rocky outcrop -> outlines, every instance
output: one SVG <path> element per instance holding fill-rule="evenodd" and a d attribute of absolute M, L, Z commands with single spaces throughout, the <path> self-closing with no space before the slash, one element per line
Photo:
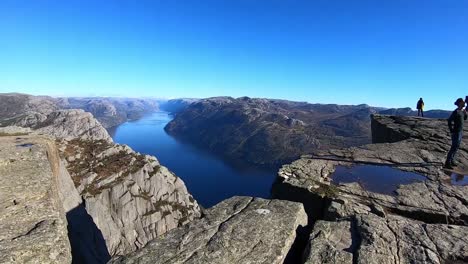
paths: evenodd
<path fill-rule="evenodd" d="M 310 218 L 316 220 L 305 255 L 306 263 L 411 263 L 462 263 L 468 261 L 468 250 L 466 238 L 468 234 L 468 185 L 451 185 L 451 175 L 440 168 L 450 147 L 450 140 L 445 120 L 433 120 L 410 117 L 395 117 L 374 115 L 372 122 L 374 141 L 379 142 L 389 141 L 394 143 L 378 143 L 347 149 L 324 151 L 314 156 L 305 156 L 281 169 L 273 190 L 273 197 L 303 202 Z M 358 166 L 355 164 L 372 164 L 415 173 L 425 176 L 426 180 L 398 186 L 391 195 L 373 192 L 365 188 L 365 183 L 357 181 L 353 183 L 333 183 L 334 172 L 338 166 Z M 467 142 L 465 138 L 459 153 L 460 171 L 467 167 Z"/>
<path fill-rule="evenodd" d="M 21 135 L 16 134 L 12 136 L 4 135 L 0 137 L 0 255 L 0 263 L 72 263 L 72 258 L 70 245 L 67 234 L 67 221 L 63 205 L 64 197 L 62 186 L 64 186 L 58 169 L 59 165 L 52 160 L 50 154 L 52 141 L 41 137 Z M 67 197 L 67 207 L 73 207 L 72 197 Z"/>
<path fill-rule="evenodd" d="M 285 201 L 245 197 L 233 197 L 218 204 L 206 211 L 204 218 L 195 221 L 186 226 L 173 230 L 163 237 L 152 241 L 144 248 L 127 256 L 115 259 L 112 263 L 166 263 L 170 264 L 185 263 L 272 263 L 283 263 L 296 238 L 296 230 L 301 226 L 307 225 L 307 217 L 301 204 Z"/>
<path fill-rule="evenodd" d="M 112 255 L 129 253 L 143 246 L 149 241 L 200 216 L 200 209 L 197 203 L 188 192 L 183 181 L 158 162 L 154 157 L 142 155 L 133 151 L 129 147 L 113 143 L 107 132 L 91 114 L 82 110 L 56 110 L 46 115 L 45 119 L 29 123 L 30 127 L 17 132 L 13 128 L 3 128 L 1 133 L 16 135 L 27 133 L 35 135 L 43 134 L 54 138 L 59 150 L 60 164 L 74 186 L 64 185 L 71 193 L 73 188 L 84 199 L 67 201 L 67 197 L 75 197 L 69 193 L 63 196 L 65 204 L 76 206 L 66 217 L 74 221 L 68 225 L 72 236 L 73 256 L 78 261 L 103 263 Z"/>
<path fill-rule="evenodd" d="M 123 254 L 131 252 L 143 246 L 149 241 L 163 234 L 172 229 L 185 224 L 200 215 L 200 209 L 197 203 L 188 192 L 182 180 L 176 176 L 154 158 L 136 153 L 126 146 L 110 143 L 104 140 L 87 140 L 75 139 L 70 141 L 64 140 L 59 142 L 61 155 L 65 160 L 66 166 L 85 201 L 86 209 L 102 233 L 106 241 L 107 247 L 111 255 Z"/>
<path fill-rule="evenodd" d="M 38 123 L 32 127 L 37 133 L 41 133 L 53 136 L 57 138 L 66 139 L 70 139 L 79 138 L 83 140 L 101 140 L 112 141 L 106 130 L 102 126 L 91 114 L 82 110 L 60 110 L 50 113 L 44 121 Z"/>
<path fill-rule="evenodd" d="M 230 97 L 219 97 L 200 100 L 190 105 L 178 114 L 166 127 L 166 131 L 179 138 L 187 140 L 194 144 L 230 158 L 241 159 L 255 164 L 280 165 L 294 160 L 305 154 L 315 153 L 322 150 L 343 148 L 371 143 L 371 124 L 369 116 L 382 111 L 389 111 L 382 108 L 373 107 L 366 105 L 334 105 L 312 104 L 282 100 L 256 99 L 245 97 L 235 99 Z"/>

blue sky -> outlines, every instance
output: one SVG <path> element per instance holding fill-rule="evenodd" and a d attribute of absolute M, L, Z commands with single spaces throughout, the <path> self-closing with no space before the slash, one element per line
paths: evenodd
<path fill-rule="evenodd" d="M 206 97 L 222 95 L 278 98 L 323 103 L 355 104 L 366 103 L 371 105 L 388 107 L 415 106 L 417 99 L 422 96 L 428 108 L 452 109 L 454 99 L 468 94 L 468 1 L 433 0 L 355 0 L 220 0 L 86 1 L 1 0 L 0 5 L 0 92 L 19 92 L 60 96 L 107 96 Z"/>

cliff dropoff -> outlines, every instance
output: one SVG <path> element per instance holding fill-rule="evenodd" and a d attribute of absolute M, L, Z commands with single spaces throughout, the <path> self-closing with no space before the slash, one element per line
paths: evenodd
<path fill-rule="evenodd" d="M 130 255 L 113 260 L 111 263 L 165 263 L 169 264 L 188 263 L 211 263 L 215 264 L 236 263 L 263 263 L 280 264 L 284 262 L 296 239 L 296 230 L 307 224 L 307 216 L 301 204 L 285 201 L 246 197 L 233 197 L 222 202 L 207 210 L 203 218 L 195 221 L 186 226 L 170 231 L 166 236 L 154 240 L 142 249 Z"/>
<path fill-rule="evenodd" d="M 143 246 L 155 237 L 159 236 L 200 216 L 200 207 L 187 190 L 183 181 L 158 162 L 156 158 L 137 153 L 126 146 L 113 143 L 106 131 L 92 115 L 82 110 L 55 110 L 45 115 L 39 114 L 37 119 L 20 117 L 0 121 L 2 125 L 17 125 L 2 128 L 0 134 L 5 136 L 27 134 L 32 137 L 49 137 L 56 149 L 57 162 L 63 173 L 69 180 L 69 193 L 76 192 L 76 199 L 69 200 L 69 195 L 64 195 L 61 199 L 67 209 L 68 228 L 74 261 L 92 263 L 103 263 L 112 256 L 129 253 Z M 21 128 L 16 126 L 26 126 Z"/>
<path fill-rule="evenodd" d="M 445 120 L 435 120 L 410 117 L 399 117 L 375 115 L 372 118 L 373 138 L 376 143 L 359 147 L 321 152 L 314 156 L 305 156 L 281 169 L 273 190 L 273 197 L 303 202 L 308 214 L 315 222 L 304 256 L 308 263 L 465 263 L 468 259 L 468 185 L 455 185 L 451 180 L 451 175 L 441 169 L 451 142 Z M 334 173 L 338 166 L 355 166 L 359 164 L 371 164 L 414 173 L 424 176 L 425 180 L 398 186 L 391 194 L 373 192 L 364 187 L 365 183 L 358 182 L 341 184 L 332 182 Z M 462 170 L 468 168 L 468 141 L 465 137 L 457 159 Z"/>

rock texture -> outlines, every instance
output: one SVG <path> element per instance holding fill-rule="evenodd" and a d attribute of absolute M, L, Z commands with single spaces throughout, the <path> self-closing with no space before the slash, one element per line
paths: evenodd
<path fill-rule="evenodd" d="M 207 210 L 204 218 L 197 220 L 186 226 L 172 231 L 163 237 L 152 241 L 144 248 L 127 256 L 116 259 L 111 263 L 169 263 L 173 264 L 182 263 L 265 263 L 283 263 L 296 237 L 296 229 L 307 224 L 307 217 L 301 204 L 284 201 L 245 197 L 235 197 L 226 200 Z"/>
<path fill-rule="evenodd" d="M 371 142 L 370 123 L 369 115 L 383 111 L 391 111 L 365 105 L 334 105 L 310 104 L 303 102 L 294 102 L 282 100 L 256 99 L 245 97 L 235 99 L 230 97 L 219 97 L 201 100 L 190 105 L 176 116 L 174 120 L 167 125 L 166 130 L 173 135 L 230 158 L 240 159 L 257 164 L 276 165 L 286 163 L 298 158 L 302 155 L 333 148 L 340 148 L 367 144 Z M 447 118 L 450 113 L 445 111 Z"/>
<path fill-rule="evenodd" d="M 105 238 L 110 255 L 129 253 L 143 246 L 149 241 L 163 234 L 172 229 L 187 223 L 200 215 L 200 209 L 197 203 L 188 192 L 183 181 L 163 166 L 153 157 L 136 153 L 126 146 L 110 143 L 104 140 L 87 140 L 76 139 L 68 141 L 64 140 L 59 142 L 61 155 L 65 160 L 66 166 L 85 201 L 87 211 L 92 217 Z"/>
<path fill-rule="evenodd" d="M 49 156 L 51 141 L 35 136 L 10 136 L 2 135 L 0 139 L 0 245 L 0 263 L 71 263 L 72 259 L 70 246 L 67 234 L 67 222 L 62 202 L 61 186 L 58 172 Z"/>
<path fill-rule="evenodd" d="M 66 216 L 74 220 L 74 224 L 68 225 L 73 236 L 74 255 L 86 263 L 89 259 L 101 264 L 112 255 L 129 253 L 143 246 L 149 241 L 200 216 L 200 209 L 197 203 L 188 192 L 183 181 L 158 162 L 154 157 L 142 155 L 123 145 L 114 144 L 104 128 L 90 113 L 79 110 L 69 110 L 55 110 L 38 119 L 28 119 L 28 128 L 18 132 L 15 127 L 3 128 L 3 133 L 15 135 L 27 133 L 34 135 L 43 134 L 54 138 L 59 150 L 60 163 L 79 194 L 83 199 L 82 203 L 73 199 L 65 203 L 77 207 Z M 0 126 L 5 124 L 24 125 L 22 117 L 16 117 L 12 123 L 12 118 L 0 120 Z M 98 241 L 105 240 L 104 246 Z M 66 189 L 72 190 L 71 186 L 67 185 Z"/>
<path fill-rule="evenodd" d="M 468 262 L 468 185 L 451 185 L 450 174 L 444 172 L 441 167 L 450 146 L 450 141 L 445 120 L 434 120 L 409 117 L 397 117 L 374 115 L 372 119 L 373 137 L 376 142 L 393 142 L 391 143 L 377 143 L 353 148 L 320 152 L 315 156 L 305 156 L 290 164 L 283 166 L 273 190 L 274 197 L 303 202 L 310 217 L 317 221 L 314 226 L 305 257 L 308 263 L 462 263 Z M 426 176 L 427 180 L 399 186 L 393 195 L 375 193 L 365 189 L 358 183 L 352 183 L 336 185 L 330 182 L 335 168 L 340 165 L 351 165 L 357 163 L 366 163 L 384 165 Z M 462 169 L 467 167 L 467 142 L 464 138 L 458 160 Z"/>

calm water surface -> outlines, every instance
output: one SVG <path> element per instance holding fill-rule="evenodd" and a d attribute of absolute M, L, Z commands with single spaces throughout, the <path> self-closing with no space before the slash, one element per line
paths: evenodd
<path fill-rule="evenodd" d="M 467 186 L 468 184 L 468 175 L 464 175 L 455 173 L 452 173 L 451 176 L 451 183 L 452 185 L 456 185 Z"/>
<path fill-rule="evenodd" d="M 359 182 L 364 189 L 374 192 L 393 195 L 399 185 L 409 184 L 426 180 L 426 177 L 419 174 L 403 171 L 387 166 L 363 165 L 357 165 L 353 166 L 338 166 L 332 176 L 332 182 L 337 184 L 342 183 Z"/>
<path fill-rule="evenodd" d="M 276 169 L 265 169 L 233 161 L 227 162 L 219 157 L 195 147 L 190 144 L 176 140 L 164 131 L 165 126 L 172 118 L 167 112 L 156 112 L 139 120 L 125 123 L 109 131 L 112 137 L 116 143 L 129 145 L 133 149 L 138 152 L 155 156 L 161 164 L 167 167 L 178 176 L 183 179 L 187 187 L 197 201 L 204 207 L 210 207 L 225 199 L 236 195 L 253 196 L 266 198 L 270 197 L 270 188 L 276 176 Z"/>

